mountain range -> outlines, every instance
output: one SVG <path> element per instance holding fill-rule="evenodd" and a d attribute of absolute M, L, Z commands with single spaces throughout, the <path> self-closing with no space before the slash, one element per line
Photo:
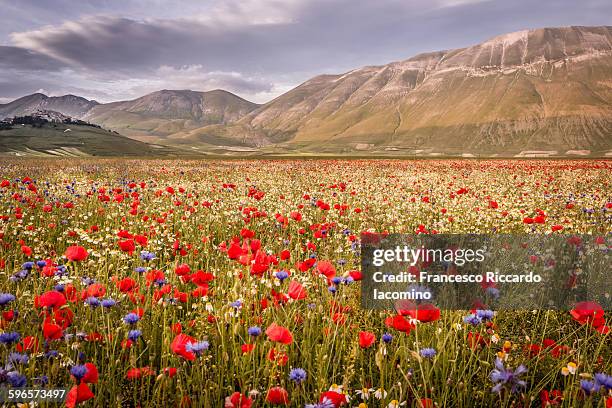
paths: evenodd
<path fill-rule="evenodd" d="M 316 76 L 264 105 L 256 105 L 226 91 L 195 92 L 191 91 L 159 91 L 134 100 L 102 104 L 75 96 L 49 97 L 39 94 L 30 95 L 0 106 L 0 118 L 39 109 L 53 110 L 100 125 L 139 140 L 211 151 L 251 151 L 265 154 L 362 154 L 435 156 L 439 155 L 488 156 L 517 156 L 612 155 L 612 26 L 582 27 L 573 26 L 528 30 L 502 35 L 471 47 L 427 53 L 384 65 L 363 67 L 345 73 Z"/>

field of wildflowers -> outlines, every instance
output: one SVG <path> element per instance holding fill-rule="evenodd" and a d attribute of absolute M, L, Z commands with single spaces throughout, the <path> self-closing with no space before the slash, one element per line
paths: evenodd
<path fill-rule="evenodd" d="M 0 387 L 69 387 L 65 405 L 107 407 L 263 407 L 267 406 L 326 407 L 612 406 L 612 357 L 608 314 L 594 302 L 579 303 L 572 311 L 441 311 L 435 307 L 397 313 L 360 310 L 359 240 L 362 232 L 423 233 L 609 234 L 612 220 L 611 163 L 607 161 L 381 161 L 353 160 L 203 161 L 38 159 L 3 161 L 0 170 Z"/>

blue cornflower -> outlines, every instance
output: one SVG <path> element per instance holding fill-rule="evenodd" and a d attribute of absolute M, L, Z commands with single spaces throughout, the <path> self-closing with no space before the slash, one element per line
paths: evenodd
<path fill-rule="evenodd" d="M 103 299 L 101 303 L 104 308 L 108 308 L 113 307 L 116 303 L 116 301 L 112 299 L 108 298 L 110 299 Z"/>
<path fill-rule="evenodd" d="M 242 306 L 242 302 L 241 300 L 237 300 L 229 304 L 236 309 L 240 309 Z"/>
<path fill-rule="evenodd" d="M 84 286 L 89 286 L 96 282 L 95 281 L 94 279 L 87 277 L 82 277 L 81 281 Z"/>
<path fill-rule="evenodd" d="M 33 268 L 34 264 L 34 262 L 28 261 L 29 262 L 25 262 L 22 266 L 23 269 L 30 270 Z"/>
<path fill-rule="evenodd" d="M 490 375 L 491 380 L 496 384 L 492 389 L 492 392 L 496 393 L 500 393 L 503 387 L 506 386 L 510 388 L 513 393 L 517 393 L 522 388 L 526 388 L 526 382 L 518 378 L 527 371 L 526 366 L 521 365 L 514 370 L 509 368 L 505 368 L 503 362 L 500 358 L 496 358 L 495 364 L 495 368 Z"/>
<path fill-rule="evenodd" d="M 134 342 L 136 342 L 141 335 L 142 335 L 142 331 L 138 330 L 130 330 L 128 333 L 128 339 Z"/>
<path fill-rule="evenodd" d="M 27 364 L 29 361 L 29 357 L 27 354 L 23 354 L 15 352 L 13 352 L 9 354 L 8 358 L 8 362 L 13 365 L 20 364 Z"/>
<path fill-rule="evenodd" d="M 598 393 L 600 390 L 601 386 L 597 381 L 581 380 L 580 383 L 581 388 L 585 393 L 586 395 L 590 395 L 594 393 Z"/>
<path fill-rule="evenodd" d="M 65 288 L 66 287 L 62 284 L 59 284 L 55 286 L 54 289 L 55 290 L 59 292 L 64 292 Z"/>
<path fill-rule="evenodd" d="M 43 260 L 40 260 L 36 262 L 36 265 L 40 268 L 42 268 L 46 266 L 47 264 L 47 262 Z"/>
<path fill-rule="evenodd" d="M 50 350 L 44 353 L 44 357 L 48 359 L 55 358 L 57 358 L 59 355 L 58 351 L 54 350 Z"/>
<path fill-rule="evenodd" d="M 155 254 L 151 252 L 146 251 L 142 251 L 140 255 L 141 260 L 148 261 L 155 259 Z"/>
<path fill-rule="evenodd" d="M 85 301 L 85 303 L 92 307 L 97 307 L 100 305 L 100 301 L 95 297 L 88 297 Z"/>
<path fill-rule="evenodd" d="M 287 272 L 283 270 L 276 273 L 276 278 L 277 278 L 282 282 L 289 276 L 288 272 Z"/>
<path fill-rule="evenodd" d="M 335 404 L 329 398 L 325 397 L 323 400 L 318 403 L 312 404 L 307 404 L 306 403 L 305 408 L 335 408 Z"/>
<path fill-rule="evenodd" d="M 596 373 L 594 377 L 596 382 L 603 386 L 608 390 L 612 389 L 612 376 L 607 375 L 604 373 Z"/>
<path fill-rule="evenodd" d="M 390 343 L 392 341 L 393 337 L 390 333 L 384 333 L 382 336 L 382 340 L 386 343 Z"/>
<path fill-rule="evenodd" d="M 338 289 L 334 286 L 329 286 L 328 289 L 329 292 L 333 294 L 335 294 L 337 290 Z"/>
<path fill-rule="evenodd" d="M 494 311 L 490 310 L 477 310 L 476 312 L 476 316 L 481 319 L 481 320 L 486 321 L 492 320 L 495 314 Z"/>
<path fill-rule="evenodd" d="M 476 315 L 475 314 L 471 314 L 469 315 L 464 317 L 463 319 L 464 323 L 474 325 L 472 326 L 476 326 L 482 323 L 482 319 Z"/>
<path fill-rule="evenodd" d="M 257 326 L 253 326 L 248 328 L 248 334 L 251 336 L 256 337 L 261 335 L 262 331 L 263 330 L 259 327 Z"/>
<path fill-rule="evenodd" d="M 23 375 L 15 371 L 14 371 L 7 373 L 7 379 L 11 386 L 15 388 L 19 388 L 24 387 L 27 383 L 27 378 Z"/>
<path fill-rule="evenodd" d="M 424 358 L 432 359 L 437 353 L 435 349 L 431 348 L 424 348 L 420 350 L 420 355 Z"/>
<path fill-rule="evenodd" d="M 201 341 L 201 342 L 192 343 L 188 343 L 186 346 L 186 350 L 195 353 L 199 355 L 200 354 L 204 351 L 208 349 L 210 345 L 209 342 L 205 341 Z"/>
<path fill-rule="evenodd" d="M 146 267 L 136 267 L 134 270 L 135 272 L 140 273 L 144 273 L 148 270 L 147 269 Z"/>
<path fill-rule="evenodd" d="M 333 279 L 332 277 L 332 282 L 336 285 L 340 284 L 341 282 L 342 284 L 342 278 L 337 276 L 336 275 Z"/>
<path fill-rule="evenodd" d="M 20 334 L 16 332 L 7 332 L 5 333 L 0 333 L 0 343 L 7 344 L 15 343 L 19 341 L 20 337 Z"/>
<path fill-rule="evenodd" d="M 292 368 L 289 374 L 289 379 L 293 381 L 297 384 L 301 383 L 305 380 L 307 376 L 306 371 L 301 368 Z"/>
<path fill-rule="evenodd" d="M 133 313 L 128 313 L 123 319 L 125 323 L 129 324 L 133 324 L 137 323 L 140 319 L 140 318 L 137 314 Z"/>
<path fill-rule="evenodd" d="M 11 294 L 7 293 L 1 293 L 0 296 L 0 306 L 4 306 L 9 303 L 15 300 L 15 296 Z"/>
<path fill-rule="evenodd" d="M 70 373 L 78 380 L 82 379 L 87 373 L 88 369 L 83 365 L 76 365 L 71 368 Z"/>

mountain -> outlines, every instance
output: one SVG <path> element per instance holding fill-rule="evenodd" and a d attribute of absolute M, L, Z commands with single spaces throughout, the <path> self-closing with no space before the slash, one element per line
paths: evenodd
<path fill-rule="evenodd" d="M 206 143 L 210 140 L 241 140 L 241 135 L 250 135 L 246 143 L 272 153 L 295 153 L 302 152 L 411 154 L 426 155 L 533 155 L 606 154 L 612 147 L 612 26 L 598 27 L 568 27 L 527 30 L 499 36 L 472 47 L 421 54 L 409 59 L 380 66 L 367 66 L 342 74 L 317 76 L 248 114 L 234 125 L 223 127 L 209 126 L 181 135 L 181 143 Z"/>
<path fill-rule="evenodd" d="M 96 105 L 81 118 L 90 122 L 99 124 L 127 136 L 144 140 L 157 139 L 162 139 L 171 134 L 187 131 L 209 125 L 226 125 L 236 121 L 259 106 L 226 91 L 216 90 L 205 92 L 199 92 L 187 90 L 161 90 L 133 100 Z"/>
<path fill-rule="evenodd" d="M 50 97 L 40 93 L 36 93 L 18 99 L 6 104 L 0 104 L 0 119 L 9 118 L 17 116 L 26 116 L 38 111 L 43 110 L 59 112 L 67 116 L 78 118 L 82 116 L 92 108 L 99 104 L 95 101 L 93 101 L 74 95 L 68 95 L 57 97 Z"/>
<path fill-rule="evenodd" d="M 73 157 L 96 156 L 177 156 L 184 153 L 175 149 L 162 146 L 149 144 L 127 138 L 116 133 L 82 121 L 71 119 L 58 112 L 40 110 L 35 113 L 5 121 L 0 121 L 0 156 L 44 156 L 53 157 L 66 156 Z"/>

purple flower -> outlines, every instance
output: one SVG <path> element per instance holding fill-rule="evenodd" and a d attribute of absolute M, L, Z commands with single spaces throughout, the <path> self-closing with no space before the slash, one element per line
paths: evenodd
<path fill-rule="evenodd" d="M 198 355 L 200 355 L 203 351 L 208 350 L 209 346 L 210 346 L 208 342 L 206 341 L 202 341 L 200 342 L 193 343 L 189 343 L 186 345 L 186 349 L 188 352 L 192 352 Z"/>
<path fill-rule="evenodd" d="M 483 321 L 487 321 L 492 320 L 495 314 L 492 310 L 477 310 L 475 315 Z"/>
<path fill-rule="evenodd" d="M 95 297 L 91 296 L 93 297 L 88 297 L 85 301 L 85 303 L 92 307 L 97 307 L 100 305 L 100 301 Z"/>
<path fill-rule="evenodd" d="M 495 368 L 490 375 L 491 380 L 496 384 L 492 389 L 492 392 L 496 393 L 500 393 L 503 387 L 506 386 L 510 388 L 513 393 L 517 392 L 522 388 L 526 388 L 526 382 L 518 378 L 527 371 L 526 366 L 521 365 L 514 370 L 509 368 L 505 368 L 503 362 L 500 358 L 496 358 L 495 364 Z"/>
<path fill-rule="evenodd" d="M 382 340 L 386 343 L 390 343 L 392 341 L 393 337 L 392 335 L 388 333 L 384 333 L 382 336 Z"/>
<path fill-rule="evenodd" d="M 420 355 L 424 358 L 432 359 L 437 353 L 435 349 L 431 348 L 424 348 L 420 350 Z"/>
<path fill-rule="evenodd" d="M 13 366 L 17 364 L 27 364 L 29 361 L 29 357 L 27 354 L 23 354 L 15 352 L 13 352 L 9 354 L 8 359 L 9 364 L 13 365 Z"/>
<path fill-rule="evenodd" d="M 140 319 L 140 318 L 137 314 L 133 313 L 128 313 L 123 319 L 125 323 L 129 324 L 133 324 L 137 323 Z"/>
<path fill-rule="evenodd" d="M 580 383 L 581 388 L 585 393 L 588 396 L 594 393 L 598 393 L 601 387 L 601 386 L 598 381 L 581 380 Z"/>
<path fill-rule="evenodd" d="M 479 325 L 482 321 L 482 319 L 475 314 L 471 314 L 469 315 L 464 317 L 463 319 L 464 323 L 469 324 L 475 326 Z"/>
<path fill-rule="evenodd" d="M 11 386 L 15 388 L 19 388 L 24 387 L 27 383 L 27 378 L 23 375 L 15 371 L 14 371 L 7 373 L 7 379 Z"/>
<path fill-rule="evenodd" d="M 254 326 L 248 328 L 248 334 L 251 336 L 256 337 L 260 335 L 261 335 L 262 331 L 260 327 L 256 326 Z"/>
<path fill-rule="evenodd" d="M 329 398 L 325 397 L 321 402 L 314 404 L 307 404 L 306 403 L 305 408 L 335 408 L 335 404 Z"/>
<path fill-rule="evenodd" d="M 143 333 L 139 330 L 130 330 L 128 334 L 128 339 L 134 342 L 136 342 L 138 339 L 142 334 Z"/>
<path fill-rule="evenodd" d="M 87 368 L 83 365 L 76 365 L 71 368 L 70 373 L 78 380 L 79 380 L 84 377 L 87 373 Z"/>
<path fill-rule="evenodd" d="M 116 303 L 116 301 L 112 299 L 108 298 L 110 299 L 103 299 L 101 303 L 104 308 L 108 308 L 113 307 Z"/>
<path fill-rule="evenodd" d="M 301 368 L 294 368 L 290 370 L 289 376 L 290 380 L 294 381 L 297 385 L 301 383 L 305 380 L 307 376 L 306 371 Z"/>
<path fill-rule="evenodd" d="M 0 306 L 4 306 L 9 303 L 15 300 L 15 296 L 11 294 L 7 293 L 1 293 L 0 296 Z"/>
<path fill-rule="evenodd" d="M 278 271 L 275 276 L 282 282 L 287 278 L 288 278 L 289 274 L 285 271 Z"/>
<path fill-rule="evenodd" d="M 16 332 L 9 332 L 5 333 L 0 333 L 0 343 L 6 344 L 8 345 L 9 344 L 18 342 L 20 338 L 20 334 Z"/>
<path fill-rule="evenodd" d="M 603 386 L 608 390 L 612 389 L 612 376 L 607 375 L 604 373 L 596 373 L 594 377 L 595 377 L 595 381 L 602 386 Z"/>

